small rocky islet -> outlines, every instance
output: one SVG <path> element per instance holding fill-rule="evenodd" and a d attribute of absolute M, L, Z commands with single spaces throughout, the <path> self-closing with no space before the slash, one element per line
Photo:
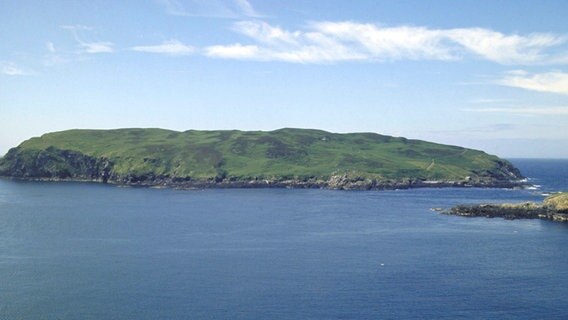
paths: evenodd
<path fill-rule="evenodd" d="M 470 217 L 503 218 L 508 220 L 523 219 L 539 219 L 563 222 L 568 222 L 568 192 L 559 192 L 546 197 L 542 203 L 531 202 L 515 203 L 491 204 L 461 205 L 455 206 L 448 210 L 442 210 L 441 213 L 451 215 Z"/>

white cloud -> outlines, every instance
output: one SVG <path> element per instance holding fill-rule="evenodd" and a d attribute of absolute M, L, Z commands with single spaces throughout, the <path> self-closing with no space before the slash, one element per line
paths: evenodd
<path fill-rule="evenodd" d="M 192 54 L 195 50 L 193 46 L 186 45 L 179 41 L 174 39 L 166 41 L 161 44 L 157 45 L 143 46 L 136 46 L 131 48 L 131 50 L 136 51 L 142 52 L 163 54 L 172 55 L 185 55 Z"/>
<path fill-rule="evenodd" d="M 263 22 L 255 21 L 247 21 L 234 24 L 234 30 L 235 30 L 255 40 L 260 45 L 246 45 L 238 44 L 213 46 L 206 48 L 206 55 L 212 57 L 257 60 L 266 61 L 281 61 L 297 63 L 326 63 L 338 61 L 353 60 L 362 60 L 367 58 L 366 54 L 353 49 L 337 40 L 324 34 L 315 32 L 290 32 Z"/>
<path fill-rule="evenodd" d="M 66 30 L 74 31 L 83 30 L 93 30 L 93 28 L 89 26 L 81 25 L 60 25 L 60 28 Z"/>
<path fill-rule="evenodd" d="M 86 53 L 92 54 L 103 53 L 110 53 L 114 52 L 113 45 L 111 42 L 80 42 L 80 48 L 81 46 L 83 52 Z"/>
<path fill-rule="evenodd" d="M 495 108 L 486 108 L 464 109 L 464 111 L 472 112 L 487 113 L 504 113 L 521 115 L 550 116 L 568 116 L 568 106 L 553 106 L 551 107 L 517 107 Z"/>
<path fill-rule="evenodd" d="M 53 43 L 51 42 L 47 42 L 46 46 L 47 50 L 51 53 L 55 53 L 56 51 L 56 49 Z"/>
<path fill-rule="evenodd" d="M 245 16 L 252 17 L 259 17 L 262 16 L 258 13 L 256 11 L 252 6 L 247 0 L 234 0 L 236 5 Z"/>
<path fill-rule="evenodd" d="M 94 29 L 88 26 L 80 25 L 61 25 L 60 28 L 66 30 L 70 31 L 81 49 L 81 53 L 95 54 L 102 53 L 110 53 L 114 52 L 113 46 L 112 42 L 105 41 L 99 42 L 89 42 L 82 40 L 79 36 L 79 31 L 90 31 Z M 52 48 L 48 48 L 48 50 Z"/>
<path fill-rule="evenodd" d="M 293 33 L 282 29 L 281 28 L 272 26 L 264 22 L 256 21 L 242 21 L 234 24 L 233 29 L 238 32 L 243 34 L 261 43 L 272 45 L 298 45 L 303 35 L 302 33 L 298 31 Z"/>
<path fill-rule="evenodd" d="M 443 32 L 439 30 L 433 30 L 422 27 L 414 27 L 406 26 L 387 28 L 382 28 L 373 24 L 363 24 L 351 22 L 321 22 L 310 25 L 316 32 L 350 45 L 365 53 L 371 59 L 387 60 L 410 59 L 414 60 L 419 59 L 447 60 L 456 58 L 452 52 L 452 48 L 443 44 Z"/>
<path fill-rule="evenodd" d="M 483 28 L 439 29 L 410 26 L 384 27 L 374 24 L 366 24 L 354 22 L 316 22 L 308 24 L 304 29 L 289 31 L 262 21 L 242 21 L 234 24 L 233 29 L 251 39 L 254 43 L 248 44 L 213 45 L 205 50 L 208 55 L 214 57 L 271 61 L 269 60 L 305 63 L 324 63 L 353 60 L 381 61 L 406 60 L 458 60 L 470 55 L 501 64 L 518 64 L 522 65 L 543 64 L 567 64 L 566 55 L 549 53 L 550 48 L 560 49 L 567 41 L 565 36 L 543 33 L 524 35 L 506 34 Z M 235 57 L 231 56 L 231 52 L 235 52 Z M 247 48 L 245 53 L 242 48 Z"/>
<path fill-rule="evenodd" d="M 552 72 L 536 74 L 531 74 L 522 70 L 516 70 L 510 72 L 503 78 L 497 81 L 497 83 L 502 85 L 536 91 L 563 94 L 568 95 L 568 73 L 558 72 Z"/>
<path fill-rule="evenodd" d="M 35 73 L 34 72 L 22 69 L 15 64 L 11 62 L 6 62 L 0 61 L 0 73 L 4 75 L 11 76 L 23 76 L 32 75 Z"/>
<path fill-rule="evenodd" d="M 205 51 L 207 56 L 217 58 L 237 59 L 246 60 L 273 61 L 281 61 L 295 63 L 326 63 L 338 61 L 353 60 L 361 60 L 366 58 L 362 55 L 358 55 L 339 45 L 332 49 L 331 46 L 325 48 L 320 46 L 308 46 L 295 48 L 294 50 L 282 51 L 261 47 L 254 45 L 244 45 L 238 44 L 223 46 L 213 46 L 207 47 Z"/>
<path fill-rule="evenodd" d="M 1 70 L 2 70 L 2 74 L 12 76 L 26 75 L 26 72 L 19 68 L 13 65 L 2 65 Z"/>
<path fill-rule="evenodd" d="M 247 45 L 245 46 L 237 43 L 237 44 L 225 46 L 211 46 L 206 48 L 206 55 L 212 57 L 221 58 L 244 59 L 251 59 L 264 60 L 261 51 L 257 46 L 253 45 Z"/>
<path fill-rule="evenodd" d="M 47 53 L 43 57 L 42 62 L 45 67 L 52 67 L 58 65 L 65 64 L 71 60 L 68 53 L 66 53 L 55 46 L 54 42 L 47 42 L 46 47 Z"/>
<path fill-rule="evenodd" d="M 546 48 L 557 46 L 566 41 L 566 37 L 549 34 L 530 34 L 526 36 L 514 35 L 507 35 L 490 30 L 479 28 L 473 28 L 469 29 L 452 29 L 444 32 L 447 38 L 464 47 L 464 48 L 477 55 L 488 60 L 503 64 L 539 64 L 544 62 L 548 58 L 545 52 Z"/>
<path fill-rule="evenodd" d="M 247 0 L 156 0 L 157 3 L 163 6 L 167 14 L 178 16 L 192 16 L 218 18 L 226 18 L 233 19 L 245 17 L 257 18 L 261 16 Z"/>
<path fill-rule="evenodd" d="M 486 104 L 505 103 L 509 103 L 514 101 L 512 99 L 494 98 L 478 98 L 480 99 L 475 99 L 471 101 L 471 103 L 478 104 Z"/>

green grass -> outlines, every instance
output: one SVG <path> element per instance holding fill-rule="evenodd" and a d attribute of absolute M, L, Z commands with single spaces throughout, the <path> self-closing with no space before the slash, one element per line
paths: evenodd
<path fill-rule="evenodd" d="M 334 174 L 348 173 L 383 179 L 398 179 L 409 178 L 431 180 L 445 180 L 502 175 L 506 176 L 508 172 L 503 171 L 503 164 L 509 164 L 498 158 L 480 151 L 416 140 L 386 136 L 372 133 L 360 133 L 338 134 L 317 130 L 288 128 L 269 132 L 255 131 L 203 131 L 191 130 L 183 132 L 159 129 L 75 130 L 50 133 L 26 141 L 8 153 L 0 163 L 0 172 L 5 171 L 17 159 L 30 161 L 41 152 L 51 148 L 76 152 L 95 158 L 109 159 L 114 164 L 113 171 L 119 175 L 139 175 L 150 174 L 174 177 L 188 177 L 203 179 L 225 176 L 240 179 L 257 177 L 262 178 L 280 177 L 288 178 L 329 177 Z"/>
<path fill-rule="evenodd" d="M 558 211 L 559 212 L 568 213 L 568 192 L 562 192 L 560 193 L 554 194 L 548 197 L 544 200 L 544 205 L 545 205 L 554 209 Z"/>

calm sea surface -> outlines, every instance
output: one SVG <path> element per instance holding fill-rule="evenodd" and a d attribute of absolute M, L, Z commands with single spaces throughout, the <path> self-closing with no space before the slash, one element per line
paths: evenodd
<path fill-rule="evenodd" d="M 424 189 L 376 192 L 355 192 L 281 189 L 184 191 L 163 189 L 126 188 L 84 183 L 47 183 L 0 180 L 0 319 L 435 319 L 473 318 L 478 319 L 568 319 L 568 225 L 537 220 L 507 221 L 501 219 L 467 218 L 440 215 L 429 209 L 435 207 L 447 208 L 459 203 L 542 200 L 542 193 L 568 189 L 568 160 L 512 160 L 533 183 L 541 186 L 536 190 L 457 189 Z"/>

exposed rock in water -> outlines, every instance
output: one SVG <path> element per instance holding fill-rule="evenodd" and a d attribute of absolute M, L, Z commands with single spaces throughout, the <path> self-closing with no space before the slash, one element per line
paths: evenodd
<path fill-rule="evenodd" d="M 548 197 L 541 203 L 528 202 L 516 204 L 489 204 L 467 205 L 459 205 L 441 212 L 445 214 L 469 217 L 503 218 L 508 220 L 521 219 L 540 219 L 564 222 L 568 222 L 568 192 L 562 192 Z"/>

